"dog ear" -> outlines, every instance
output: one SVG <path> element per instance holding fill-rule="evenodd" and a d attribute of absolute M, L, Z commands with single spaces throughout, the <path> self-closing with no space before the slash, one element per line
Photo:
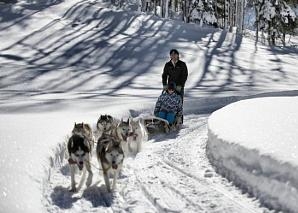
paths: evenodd
<path fill-rule="evenodd" d="M 71 152 L 73 145 L 73 143 L 71 137 L 68 142 L 67 146 L 69 157 L 71 156 Z"/>
<path fill-rule="evenodd" d="M 71 138 L 69 139 L 68 148 L 69 150 L 73 148 L 74 146 L 73 139 Z"/>
<path fill-rule="evenodd" d="M 117 123 L 117 127 L 119 127 L 121 123 L 122 125 L 123 121 L 123 118 L 121 118 L 121 121 Z"/>

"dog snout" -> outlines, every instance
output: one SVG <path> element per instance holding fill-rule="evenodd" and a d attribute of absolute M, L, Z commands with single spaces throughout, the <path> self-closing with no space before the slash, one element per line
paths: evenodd
<path fill-rule="evenodd" d="M 79 171 L 80 170 L 82 170 L 84 165 L 83 166 L 83 161 L 82 161 L 78 162 Z"/>

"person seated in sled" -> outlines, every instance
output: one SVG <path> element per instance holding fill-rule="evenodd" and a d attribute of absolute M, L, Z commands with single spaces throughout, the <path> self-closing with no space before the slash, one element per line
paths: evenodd
<path fill-rule="evenodd" d="M 167 89 L 160 95 L 156 103 L 154 111 L 154 116 L 162 118 L 168 121 L 171 126 L 175 121 L 176 117 L 177 116 L 182 116 L 182 100 L 181 96 L 176 93 L 176 86 L 174 82 L 170 82 L 168 85 Z"/>

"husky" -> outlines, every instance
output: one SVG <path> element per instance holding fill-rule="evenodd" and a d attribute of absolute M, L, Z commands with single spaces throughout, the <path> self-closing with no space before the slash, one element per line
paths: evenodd
<path fill-rule="evenodd" d="M 115 119 L 110 115 L 101 115 L 98 120 L 96 126 L 97 134 L 97 138 L 100 138 L 104 133 L 109 134 L 111 134 L 112 130 L 112 129 L 116 127 L 118 123 L 116 119 Z"/>
<path fill-rule="evenodd" d="M 127 121 L 123 121 L 123 119 L 121 119 L 121 121 L 115 126 L 117 127 L 112 128 L 110 135 L 116 138 L 122 142 L 126 142 L 127 140 L 128 135 L 129 131 L 129 118 Z"/>
<path fill-rule="evenodd" d="M 130 118 L 129 121 L 129 131 L 127 140 L 128 148 L 129 153 L 136 155 L 137 153 L 141 151 L 142 146 L 142 142 L 148 141 L 148 132 L 145 126 L 144 121 L 140 118 L 136 119 Z"/>
<path fill-rule="evenodd" d="M 91 126 L 89 124 L 85 123 L 81 122 L 83 123 L 75 123 L 72 131 L 72 135 L 79 135 L 86 138 L 92 146 L 93 148 L 95 140 Z"/>
<path fill-rule="evenodd" d="M 98 139 L 96 151 L 98 161 L 102 168 L 105 183 L 108 192 L 111 192 L 111 190 L 109 178 L 109 174 L 112 173 L 113 175 L 113 182 L 112 189 L 114 190 L 116 187 L 116 181 L 123 164 L 124 157 L 124 153 L 121 145 L 121 141 L 111 135 L 107 134 L 104 134 Z"/>
<path fill-rule="evenodd" d="M 129 132 L 130 127 L 129 126 L 129 118 L 127 121 L 123 121 L 123 119 L 121 119 L 121 120 L 117 125 L 115 128 L 113 128 L 110 135 L 115 138 L 119 141 L 125 154 L 128 155 L 128 147 L 127 140 Z"/>
<path fill-rule="evenodd" d="M 77 166 L 81 171 L 84 168 L 83 174 L 81 179 L 81 183 L 84 181 L 86 169 L 88 172 L 88 177 L 86 183 L 87 188 L 91 185 L 92 181 L 93 174 L 91 168 L 91 155 L 92 147 L 93 147 L 89 140 L 85 137 L 79 134 L 74 134 L 69 138 L 67 146 L 69 157 L 68 161 L 70 166 L 71 178 L 71 189 L 70 191 L 74 192 L 78 189 L 76 188 L 75 175 L 75 171 Z"/>

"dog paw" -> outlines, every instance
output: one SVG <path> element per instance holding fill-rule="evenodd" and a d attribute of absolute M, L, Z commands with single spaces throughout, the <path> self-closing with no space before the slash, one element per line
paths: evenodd
<path fill-rule="evenodd" d="M 73 193 L 77 192 L 77 189 L 74 187 L 72 187 L 69 191 Z"/>
<path fill-rule="evenodd" d="M 110 187 L 107 187 L 107 192 L 109 193 L 113 192 L 112 191 Z"/>

